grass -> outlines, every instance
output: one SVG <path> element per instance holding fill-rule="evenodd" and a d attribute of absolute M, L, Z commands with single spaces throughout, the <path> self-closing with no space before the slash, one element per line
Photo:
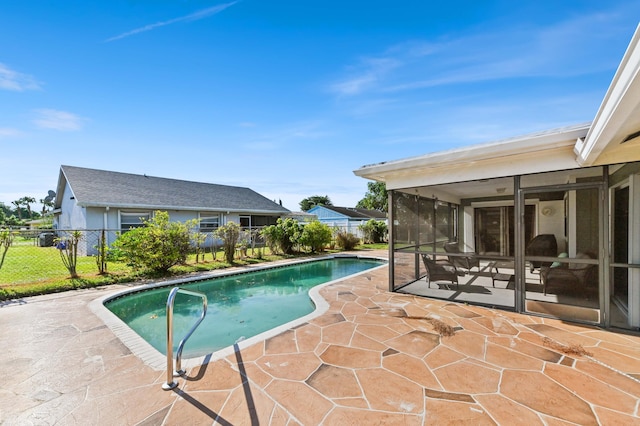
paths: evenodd
<path fill-rule="evenodd" d="M 77 270 L 79 278 L 71 278 L 60 257 L 59 251 L 53 247 L 39 247 L 30 240 L 15 241 L 7 254 L 4 264 L 0 270 L 0 301 L 50 293 L 122 283 L 179 276 L 228 268 L 234 266 L 243 266 L 296 257 L 309 256 L 308 252 L 292 256 L 276 255 L 263 248 L 261 256 L 249 249 L 246 257 L 236 256 L 233 264 L 225 263 L 222 251 L 217 252 L 215 261 L 211 253 L 206 253 L 203 260 L 195 261 L 195 255 L 190 255 L 185 264 L 172 267 L 166 275 L 155 276 L 134 271 L 122 262 L 109 261 L 107 265 L 107 273 L 102 275 L 98 273 L 98 268 L 94 257 L 90 256 L 78 257 Z M 380 249 L 379 245 L 357 246 L 357 249 Z"/>

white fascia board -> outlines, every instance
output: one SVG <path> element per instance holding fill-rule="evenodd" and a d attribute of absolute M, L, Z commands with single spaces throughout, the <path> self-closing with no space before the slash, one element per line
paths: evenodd
<path fill-rule="evenodd" d="M 388 183 L 386 188 L 391 189 L 390 184 L 397 188 L 393 183 L 410 177 L 422 179 L 427 176 L 436 177 L 437 183 L 447 183 L 556 170 L 578 167 L 573 150 L 576 140 L 585 137 L 591 124 L 587 123 L 485 144 L 471 146 L 388 162 L 365 166 L 353 172 L 358 176 Z"/>
<path fill-rule="evenodd" d="M 61 166 L 59 173 L 59 177 L 56 189 L 56 196 L 54 204 L 54 207 L 61 208 L 62 200 L 65 195 L 65 189 L 67 185 L 67 179 Z M 75 196 L 72 189 L 70 188 L 71 192 L 72 192 L 71 196 Z"/>
<path fill-rule="evenodd" d="M 547 172 L 562 170 L 569 170 L 579 168 L 571 144 L 566 144 L 553 149 L 531 153 L 496 157 L 479 161 L 461 162 L 454 165 L 450 164 L 425 168 L 417 168 L 399 173 L 388 173 L 384 176 L 387 189 L 398 189 L 479 180 Z"/>
<path fill-rule="evenodd" d="M 597 113 L 592 125 L 584 141 L 577 143 L 575 149 L 578 163 L 584 167 L 593 165 L 598 163 L 598 158 L 610 143 L 619 144 L 628 135 L 620 132 L 627 121 L 640 106 L 640 24 L 636 30 Z"/>

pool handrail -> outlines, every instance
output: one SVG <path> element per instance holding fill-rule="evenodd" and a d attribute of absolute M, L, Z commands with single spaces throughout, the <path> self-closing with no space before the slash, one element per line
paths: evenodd
<path fill-rule="evenodd" d="M 186 373 L 181 368 L 181 358 L 183 349 L 186 342 L 195 330 L 205 318 L 207 310 L 207 296 L 203 293 L 189 290 L 178 287 L 174 287 L 170 292 L 167 301 L 166 309 L 167 329 L 167 381 L 161 386 L 165 390 L 170 390 L 174 388 L 179 384 L 172 379 Z M 203 308 L 201 316 L 186 334 L 180 342 L 176 352 L 176 362 L 174 371 L 173 358 L 173 312 L 175 299 L 178 293 L 182 293 L 202 298 Z"/>

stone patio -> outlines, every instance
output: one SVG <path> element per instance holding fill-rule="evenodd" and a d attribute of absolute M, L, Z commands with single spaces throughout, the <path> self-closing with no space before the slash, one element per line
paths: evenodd
<path fill-rule="evenodd" d="M 89 307 L 94 300 L 129 287 L 115 286 L 29 298 L 0 305 L 1 370 L 3 378 L 0 388 L 0 423 L 4 425 L 46 424 L 67 425 L 160 425 L 213 424 L 234 425 L 439 424 L 613 425 L 640 424 L 640 337 L 560 321 L 408 295 L 387 292 L 388 269 L 384 267 L 324 287 L 319 293 L 329 302 L 329 309 L 323 314 L 258 343 L 190 369 L 174 391 L 161 390 L 167 374 L 150 366 L 132 353 Z"/>

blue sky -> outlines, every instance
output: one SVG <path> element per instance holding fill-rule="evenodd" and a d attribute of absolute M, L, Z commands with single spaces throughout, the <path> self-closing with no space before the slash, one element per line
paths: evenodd
<path fill-rule="evenodd" d="M 367 181 L 354 175 L 352 171 L 364 165 L 592 121 L 640 18 L 640 4 L 637 0 L 579 1 L 461 1 L 249 0 L 222 2 L 198 0 L 167 1 L 115 0 L 105 1 L 5 1 L 0 4 L 0 200 L 6 204 L 26 195 L 40 199 L 56 186 L 60 164 L 248 187 L 297 211 L 301 200 L 312 195 L 328 195 L 336 206 L 354 206 L 366 193 Z"/>

